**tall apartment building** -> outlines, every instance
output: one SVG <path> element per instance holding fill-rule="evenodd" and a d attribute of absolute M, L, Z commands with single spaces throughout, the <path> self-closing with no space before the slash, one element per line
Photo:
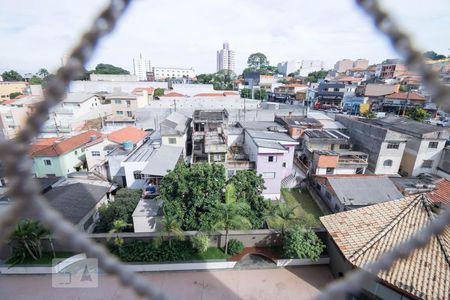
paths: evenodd
<path fill-rule="evenodd" d="M 160 67 L 153 67 L 153 75 L 155 80 L 163 80 L 167 78 L 173 78 L 177 79 L 186 78 L 193 78 L 196 76 L 195 72 L 193 68 L 182 68 Z"/>
<path fill-rule="evenodd" d="M 345 59 L 337 61 L 334 67 L 334 70 L 340 73 L 346 72 L 349 69 L 353 68 L 353 61 L 349 59 Z"/>
<path fill-rule="evenodd" d="M 235 51 L 229 49 L 229 45 L 228 41 L 223 43 L 223 47 L 222 49 L 217 51 L 217 71 L 224 70 L 229 70 L 235 72 Z"/>
<path fill-rule="evenodd" d="M 277 64 L 278 72 L 286 76 L 294 72 L 298 71 L 300 76 L 308 76 L 309 73 L 321 70 L 324 68 L 324 62 L 319 60 L 300 60 L 294 59 L 287 61 L 281 62 Z"/>
<path fill-rule="evenodd" d="M 353 68 L 366 69 L 368 68 L 369 62 L 367 59 L 357 59 L 353 64 Z"/>
<path fill-rule="evenodd" d="M 133 58 L 134 75 L 136 75 L 139 81 L 146 81 L 147 79 L 147 72 L 151 72 L 151 65 L 150 60 L 148 60 L 140 54 L 139 58 Z"/>

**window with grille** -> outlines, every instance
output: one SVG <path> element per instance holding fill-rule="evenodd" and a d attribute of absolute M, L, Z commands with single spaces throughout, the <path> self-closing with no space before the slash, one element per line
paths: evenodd
<path fill-rule="evenodd" d="M 176 138 L 169 138 L 168 140 L 169 144 L 176 144 L 177 142 Z"/>
<path fill-rule="evenodd" d="M 134 171 L 133 173 L 134 179 L 138 180 L 141 179 L 141 171 Z"/>
<path fill-rule="evenodd" d="M 92 156 L 98 157 L 99 155 L 100 157 L 100 151 L 93 151 L 91 152 Z"/>
<path fill-rule="evenodd" d="M 387 145 L 387 149 L 399 149 L 399 144 L 397 143 L 388 143 Z"/>
<path fill-rule="evenodd" d="M 438 142 L 429 142 L 428 147 L 429 148 L 437 148 L 438 146 Z"/>
<path fill-rule="evenodd" d="M 49 166 L 53 165 L 52 164 L 51 160 L 47 159 L 44 160 L 44 165 Z"/>
<path fill-rule="evenodd" d="M 387 166 L 388 167 L 392 166 L 393 162 L 393 161 L 389 159 L 387 161 L 386 159 L 383 163 L 383 166 Z"/>
<path fill-rule="evenodd" d="M 432 168 L 433 164 L 434 161 L 432 160 L 424 160 L 421 167 L 424 168 Z"/>

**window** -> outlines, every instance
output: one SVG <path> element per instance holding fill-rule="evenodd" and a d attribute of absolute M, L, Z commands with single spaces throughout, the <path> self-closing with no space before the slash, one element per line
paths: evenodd
<path fill-rule="evenodd" d="M 334 172 L 335 168 L 326 168 L 326 174 L 330 175 L 334 174 Z"/>
<path fill-rule="evenodd" d="M 424 160 L 421 167 L 424 168 L 432 168 L 433 164 L 434 161 L 432 160 Z"/>
<path fill-rule="evenodd" d="M 76 151 L 75 149 L 74 154 L 77 155 L 78 153 L 77 149 Z"/>
<path fill-rule="evenodd" d="M 266 179 L 271 179 L 275 178 L 275 172 L 264 172 L 262 175 L 263 178 Z"/>
<path fill-rule="evenodd" d="M 130 99 L 129 101 L 128 99 L 126 102 L 127 107 L 130 107 L 131 103 Z"/>
<path fill-rule="evenodd" d="M 119 115 L 123 115 L 123 111 L 116 111 L 116 114 Z"/>
<path fill-rule="evenodd" d="M 12 116 L 5 116 L 6 119 L 12 119 Z"/>
<path fill-rule="evenodd" d="M 119 99 L 117 99 L 113 102 L 115 102 L 115 104 L 121 104 L 121 100 Z"/>
<path fill-rule="evenodd" d="M 391 167 L 393 163 L 393 161 L 389 159 L 387 161 L 386 159 L 383 163 L 383 166 Z"/>
<path fill-rule="evenodd" d="M 429 148 L 437 148 L 438 146 L 438 142 L 429 142 L 428 147 Z"/>
<path fill-rule="evenodd" d="M 216 161 L 221 161 L 222 159 L 222 155 L 220 154 L 214 154 L 213 157 L 213 161 L 218 162 Z"/>
<path fill-rule="evenodd" d="M 134 171 L 133 173 L 134 179 L 138 180 L 141 179 L 141 171 Z"/>
<path fill-rule="evenodd" d="M 127 111 L 127 115 L 128 117 L 132 117 L 132 111 Z"/>
<path fill-rule="evenodd" d="M 388 143 L 387 145 L 387 149 L 399 149 L 399 144 L 397 143 Z"/>
<path fill-rule="evenodd" d="M 168 140 L 169 144 L 176 144 L 177 142 L 176 138 L 169 138 Z"/>
<path fill-rule="evenodd" d="M 268 158 L 268 162 L 276 162 L 277 160 L 276 156 L 268 156 L 267 160 Z"/>
<path fill-rule="evenodd" d="M 44 165 L 49 166 L 53 165 L 52 164 L 51 160 L 47 159 L 44 159 Z"/>
<path fill-rule="evenodd" d="M 56 174 L 50 173 L 52 174 L 46 174 L 46 177 L 56 177 Z"/>
<path fill-rule="evenodd" d="M 350 145 L 346 144 L 341 144 L 340 146 L 339 144 L 339 149 L 350 149 Z"/>
<path fill-rule="evenodd" d="M 286 166 L 286 162 L 283 162 L 282 165 L 285 169 Z"/>
<path fill-rule="evenodd" d="M 357 168 L 356 170 L 356 174 L 363 174 L 364 172 L 364 168 Z"/>
<path fill-rule="evenodd" d="M 100 151 L 93 151 L 91 152 L 92 156 L 94 156 L 99 157 L 100 155 Z"/>

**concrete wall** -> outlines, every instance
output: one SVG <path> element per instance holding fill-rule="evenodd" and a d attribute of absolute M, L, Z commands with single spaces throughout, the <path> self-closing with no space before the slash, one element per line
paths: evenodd
<path fill-rule="evenodd" d="M 104 161 L 106 159 L 107 151 L 104 150 L 104 147 L 108 145 L 113 143 L 108 140 L 109 139 L 104 139 L 104 140 L 98 143 L 92 145 L 86 148 L 85 149 L 86 158 L 88 170 Z M 100 153 L 100 156 L 93 156 L 91 152 L 96 151 Z"/>
<path fill-rule="evenodd" d="M 409 155 L 412 159 L 408 160 L 408 156 L 403 158 L 401 164 L 401 169 L 408 173 L 409 176 L 417 176 L 422 173 L 429 173 L 436 174 L 440 159 L 442 155 L 442 152 L 446 144 L 446 140 L 433 140 L 413 138 L 406 144 L 405 155 Z M 433 160 L 433 164 L 431 168 L 422 168 L 422 164 L 424 160 Z M 438 148 L 429 148 L 429 142 L 438 142 Z"/>
<path fill-rule="evenodd" d="M 158 100 L 151 100 L 148 105 L 149 108 L 154 109 L 160 108 L 167 109 L 237 109 L 246 109 L 250 110 L 257 109 L 261 101 L 255 100 L 243 99 L 239 95 L 235 96 L 228 96 L 206 97 L 162 97 Z"/>
<path fill-rule="evenodd" d="M 128 188 L 135 189 L 139 189 L 143 188 L 145 184 L 145 180 L 141 179 L 135 179 L 134 176 L 134 171 L 141 171 L 144 169 L 148 162 L 147 161 L 137 162 L 133 162 L 123 161 L 121 164 L 124 168 L 127 186 Z"/>

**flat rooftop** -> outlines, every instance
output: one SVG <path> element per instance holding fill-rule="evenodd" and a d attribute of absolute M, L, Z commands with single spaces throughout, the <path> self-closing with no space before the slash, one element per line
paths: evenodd
<path fill-rule="evenodd" d="M 224 109 L 222 110 L 195 110 L 193 114 L 193 118 L 195 122 L 207 121 L 210 122 L 222 122 L 228 118 L 228 112 Z"/>
<path fill-rule="evenodd" d="M 305 130 L 304 134 L 310 138 L 311 139 L 334 139 L 338 140 L 344 139 L 349 141 L 350 137 L 337 130 L 322 130 L 318 129 L 316 130 L 312 129 L 310 130 Z"/>

